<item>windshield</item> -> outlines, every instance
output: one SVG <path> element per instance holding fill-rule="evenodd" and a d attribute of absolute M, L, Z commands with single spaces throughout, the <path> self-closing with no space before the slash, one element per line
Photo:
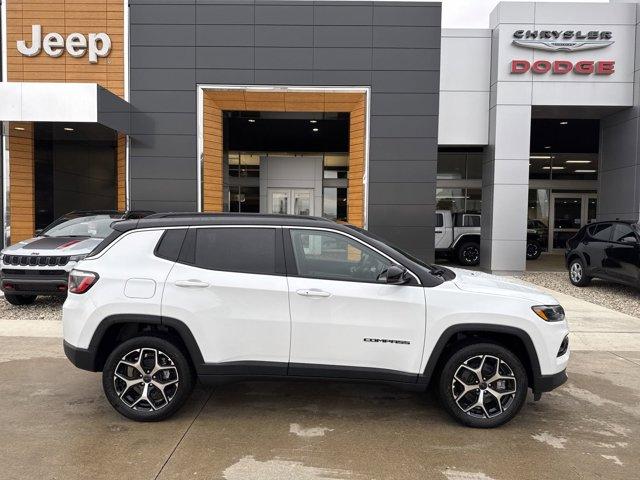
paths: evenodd
<path fill-rule="evenodd" d="M 111 224 L 114 220 L 122 218 L 121 214 L 103 214 L 84 216 L 72 218 L 66 217 L 61 218 L 49 226 L 42 232 L 42 236 L 51 237 L 65 237 L 63 236 L 78 237 L 105 238 L 112 232 Z"/>
<path fill-rule="evenodd" d="M 396 246 L 390 243 L 386 240 L 368 231 L 350 224 L 342 224 L 364 235 L 378 241 L 391 248 L 400 254 L 407 258 L 413 262 L 430 270 L 440 270 L 440 267 L 427 263 L 417 258 Z"/>

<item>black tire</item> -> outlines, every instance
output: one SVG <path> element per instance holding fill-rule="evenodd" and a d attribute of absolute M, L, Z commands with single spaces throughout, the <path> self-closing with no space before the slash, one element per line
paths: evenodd
<path fill-rule="evenodd" d="M 4 293 L 5 300 L 11 304 L 17 306 L 21 306 L 30 305 L 34 303 L 37 297 L 36 295 L 26 295 L 8 294 Z"/>
<path fill-rule="evenodd" d="M 439 394 L 441 402 L 448 413 L 459 422 L 467 426 L 477 428 L 493 428 L 504 424 L 514 418 L 526 401 L 528 384 L 527 374 L 520 360 L 509 350 L 499 345 L 491 343 L 479 343 L 462 347 L 451 355 L 444 365 L 439 382 Z M 477 375 L 464 366 L 479 367 L 483 358 L 483 382 L 479 381 Z M 456 378 L 468 381 L 471 388 L 466 394 L 461 394 L 464 390 L 463 383 Z M 498 367 L 503 378 L 485 383 L 484 380 L 491 380 L 495 375 Z M 483 405 L 475 407 L 466 412 L 462 409 L 479 403 L 481 394 Z M 502 393 L 500 400 L 490 392 Z"/>
<path fill-rule="evenodd" d="M 107 358 L 103 371 L 102 380 L 104 393 L 114 409 L 127 418 L 138 421 L 160 421 L 173 415 L 189 398 L 195 383 L 195 378 L 191 365 L 183 352 L 170 341 L 157 337 L 144 336 L 130 339 L 115 348 Z M 144 352 L 142 369 L 144 373 L 144 378 L 138 369 L 120 362 L 125 359 L 131 363 L 135 363 L 137 350 Z M 166 379 L 158 380 L 157 376 L 151 377 L 151 352 L 158 352 L 153 354 L 153 361 L 163 366 L 160 371 Z M 138 375 L 140 382 L 127 387 L 123 379 L 115 376 L 118 367 L 118 374 L 129 380 L 136 380 Z M 145 383 L 149 400 L 141 399 Z M 162 390 L 155 385 L 164 385 Z"/>
<path fill-rule="evenodd" d="M 467 266 L 475 266 L 479 264 L 480 260 L 480 246 L 478 243 L 471 241 L 467 241 L 459 245 L 456 250 L 458 262 L 460 265 Z"/>
<path fill-rule="evenodd" d="M 580 287 L 584 287 L 590 283 L 591 279 L 585 272 L 586 272 L 584 263 L 581 259 L 576 257 L 570 261 L 569 266 L 569 279 L 571 283 L 575 286 Z"/>
<path fill-rule="evenodd" d="M 526 259 L 529 260 L 535 260 L 539 258 L 541 254 L 542 249 L 537 241 L 529 241 L 531 242 L 527 242 L 526 251 Z"/>

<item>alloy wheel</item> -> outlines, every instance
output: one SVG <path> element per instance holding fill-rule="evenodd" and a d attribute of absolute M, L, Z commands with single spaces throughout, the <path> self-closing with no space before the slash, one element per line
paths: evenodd
<path fill-rule="evenodd" d="M 113 378 L 115 391 L 121 401 L 129 408 L 139 411 L 157 411 L 167 406 L 173 399 L 178 391 L 179 383 L 178 370 L 174 362 L 166 353 L 154 348 L 140 348 L 131 351 L 122 357 L 116 366 Z"/>
<path fill-rule="evenodd" d="M 478 261 L 479 257 L 479 249 L 474 246 L 470 246 L 463 249 L 462 255 L 465 261 L 470 264 L 473 264 Z"/>
<path fill-rule="evenodd" d="M 496 356 L 488 355 L 477 355 L 466 359 L 456 370 L 451 385 L 451 392 L 456 405 L 467 415 L 477 418 L 491 418 L 500 415 L 510 408 L 514 401 L 517 390 L 517 382 L 512 369 L 505 361 Z"/>
<path fill-rule="evenodd" d="M 583 272 L 582 266 L 579 262 L 575 261 L 577 262 L 572 263 L 570 269 L 570 275 L 571 279 L 574 283 L 578 283 L 582 280 Z"/>

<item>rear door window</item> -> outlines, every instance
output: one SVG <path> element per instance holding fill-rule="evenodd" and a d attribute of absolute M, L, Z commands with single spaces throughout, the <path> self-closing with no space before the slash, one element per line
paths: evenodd
<path fill-rule="evenodd" d="M 436 214 L 435 225 L 435 227 L 442 227 L 443 225 L 443 215 L 441 214 Z"/>
<path fill-rule="evenodd" d="M 589 228 L 589 236 L 595 240 L 604 241 L 608 241 L 610 240 L 613 228 L 613 224 L 609 223 L 603 223 L 599 224 L 596 224 L 590 227 Z"/>
<path fill-rule="evenodd" d="M 614 242 L 620 243 L 625 242 L 634 241 L 636 240 L 636 236 L 633 230 L 629 225 L 625 224 L 616 224 L 614 230 L 612 240 Z"/>
<path fill-rule="evenodd" d="M 195 239 L 193 263 L 198 267 L 213 270 L 260 274 L 276 274 L 276 249 L 279 244 L 276 239 L 276 228 L 196 228 L 195 233 Z"/>

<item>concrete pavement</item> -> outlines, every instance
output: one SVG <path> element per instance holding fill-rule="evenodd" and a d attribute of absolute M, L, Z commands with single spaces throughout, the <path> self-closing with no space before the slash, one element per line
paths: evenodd
<path fill-rule="evenodd" d="M 573 356 L 569 368 L 569 383 L 535 403 L 530 399 L 518 417 L 505 427 L 488 431 L 463 428 L 448 418 L 432 394 L 422 395 L 379 385 L 294 382 L 248 382 L 211 389 L 198 388 L 185 409 L 168 421 L 152 424 L 134 423 L 119 416 L 103 398 L 99 374 L 76 370 L 64 357 L 54 326 L 31 320 L 0 320 L 0 479 L 48 478 L 63 479 L 225 479 L 229 480 L 412 479 L 477 480 L 538 479 L 636 479 L 640 466 L 640 368 L 640 320 L 577 300 L 556 295 L 566 308 L 572 329 Z"/>

